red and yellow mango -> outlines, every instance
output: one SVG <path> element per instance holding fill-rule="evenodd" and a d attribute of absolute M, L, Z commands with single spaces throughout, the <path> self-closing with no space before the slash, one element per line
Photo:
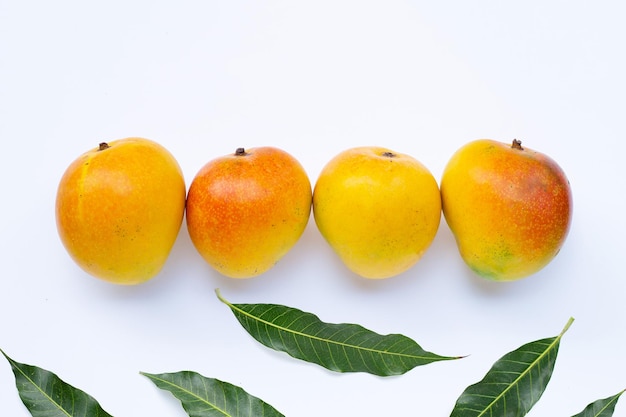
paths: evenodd
<path fill-rule="evenodd" d="M 290 154 L 280 149 L 267 146 L 247 149 L 238 148 L 235 153 L 215 158 L 203 166 L 192 181 L 187 197 L 186 222 L 191 241 L 204 260 L 222 275 L 233 278 L 251 278 L 267 272 L 295 245 L 304 231 L 310 217 L 312 197 L 312 191 L 310 181 L 302 165 Z"/>
<path fill-rule="evenodd" d="M 500 281 L 515 280 L 534 274 L 551 262 L 561 248 L 568 234 L 572 217 L 572 195 L 570 185 L 563 171 L 556 162 L 544 154 L 522 146 L 520 141 L 514 140 L 512 145 L 486 139 L 481 139 L 469 143 L 458 150 L 452 157 L 445 168 L 441 181 L 442 207 L 445 219 L 455 237 L 461 257 L 476 274 L 485 278 Z"/>

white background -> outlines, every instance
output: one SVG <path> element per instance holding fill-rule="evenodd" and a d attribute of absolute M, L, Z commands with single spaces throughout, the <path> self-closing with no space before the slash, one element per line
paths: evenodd
<path fill-rule="evenodd" d="M 626 109 L 625 6 L 619 1 L 432 2 L 416 1 L 215 2 L 211 1 L 6 1 L 0 1 L 0 257 L 0 348 L 16 360 L 46 368 L 95 397 L 113 416 L 186 416 L 178 401 L 138 374 L 191 370 L 232 383 L 265 400 L 287 416 L 338 416 L 449 415 L 461 391 L 478 380 L 501 355 L 527 342 L 557 335 L 572 315 L 576 320 L 563 339 L 552 381 L 529 416 L 572 416 L 592 401 L 626 389 L 624 238 L 626 231 L 624 141 Z M 142 286 L 120 288 L 85 275 L 69 258 L 58 239 L 54 217 L 55 188 L 68 163 L 99 142 L 139 135 L 158 141 L 175 154 L 189 183 L 203 163 L 241 147 L 276 145 L 299 159 L 314 182 L 323 165 L 338 152 L 352 146 L 379 145 L 417 157 L 438 180 L 450 155 L 474 138 L 522 139 L 524 145 L 552 156 L 567 173 L 574 192 L 574 219 L 568 240 L 555 260 L 538 274 L 514 283 L 492 283 L 473 276 L 462 263 L 445 220 L 425 257 L 407 273 L 385 281 L 367 281 L 350 274 L 319 235 L 313 220 L 294 249 L 272 271 L 251 280 L 231 280 L 215 274 L 194 250 L 184 226 L 162 274 Z M 252 339 L 213 293 L 216 287 L 233 303 L 281 303 L 317 314 L 323 321 L 358 323 L 380 333 L 404 333 L 428 350 L 445 355 L 470 355 L 462 360 L 421 366 L 400 377 L 380 378 L 365 374 L 336 374 L 267 349 Z M 9 364 L 0 359 L 0 414 L 15 417 L 30 415 L 19 399 Z M 626 416 L 626 404 L 618 403 L 615 416 Z"/>

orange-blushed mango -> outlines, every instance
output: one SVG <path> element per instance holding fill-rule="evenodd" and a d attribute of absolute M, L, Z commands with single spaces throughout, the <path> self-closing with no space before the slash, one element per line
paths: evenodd
<path fill-rule="evenodd" d="M 65 248 L 75 262 L 88 273 L 103 280 L 118 284 L 137 284 L 149 280 L 159 273 L 166 261 L 178 235 L 184 215 L 186 190 L 183 174 L 176 160 L 170 152 L 158 143 L 144 138 L 127 138 L 103 143 L 75 159 L 65 171 L 58 186 L 56 201 L 56 221 L 58 233 Z"/>

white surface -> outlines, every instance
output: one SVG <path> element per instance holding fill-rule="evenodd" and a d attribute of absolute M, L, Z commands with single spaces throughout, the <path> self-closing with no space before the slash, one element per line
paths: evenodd
<path fill-rule="evenodd" d="M 0 347 L 16 360 L 46 368 L 95 397 L 113 416 L 186 416 L 175 399 L 138 374 L 190 370 L 236 384 L 290 416 L 449 415 L 462 389 L 480 379 L 497 358 L 524 343 L 558 334 L 570 316 L 577 319 L 563 339 L 552 382 L 529 416 L 569 416 L 581 411 L 587 403 L 626 389 L 624 239 L 626 225 L 624 135 L 626 61 L 623 52 L 625 7 L 621 2 L 543 1 L 519 2 L 286 2 L 126 1 L 90 2 L 61 0 L 0 3 L 0 113 L 1 161 L 0 252 L 2 259 L 0 302 Z M 467 141 L 484 137 L 507 141 L 515 138 L 557 160 L 569 177 L 574 193 L 574 220 L 568 240 L 559 256 L 540 273 L 516 283 L 496 284 L 473 277 L 461 261 L 445 220 L 428 254 L 410 271 L 391 280 L 372 282 L 354 277 L 340 264 L 311 222 L 300 242 L 271 272 L 252 280 L 236 281 L 218 276 L 196 255 L 184 227 L 162 274 L 147 284 L 131 288 L 113 286 L 87 276 L 70 261 L 57 236 L 53 209 L 57 183 L 70 161 L 99 142 L 130 136 L 146 136 L 166 146 L 181 163 L 188 184 L 203 163 L 241 147 L 272 145 L 285 149 L 300 160 L 314 182 L 324 163 L 346 147 L 377 144 L 415 156 L 439 178 L 450 155 Z M 437 363 L 415 369 L 400 377 L 381 378 L 360 374 L 336 374 L 267 349 L 248 336 L 213 292 L 218 286 L 229 301 L 281 303 L 318 314 L 324 321 L 358 323 L 381 333 L 401 332 L 435 353 L 470 356 L 460 361 Z M 29 416 L 18 396 L 9 364 L 0 359 L 0 415 Z M 618 403 L 615 416 L 626 416 L 626 404 Z"/>

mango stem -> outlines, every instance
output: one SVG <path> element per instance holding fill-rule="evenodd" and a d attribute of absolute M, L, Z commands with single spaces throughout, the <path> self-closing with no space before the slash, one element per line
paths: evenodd
<path fill-rule="evenodd" d="M 521 145 L 522 144 L 521 140 L 515 139 L 513 139 L 512 146 L 513 149 L 521 150 L 525 150 L 524 149 Z"/>

